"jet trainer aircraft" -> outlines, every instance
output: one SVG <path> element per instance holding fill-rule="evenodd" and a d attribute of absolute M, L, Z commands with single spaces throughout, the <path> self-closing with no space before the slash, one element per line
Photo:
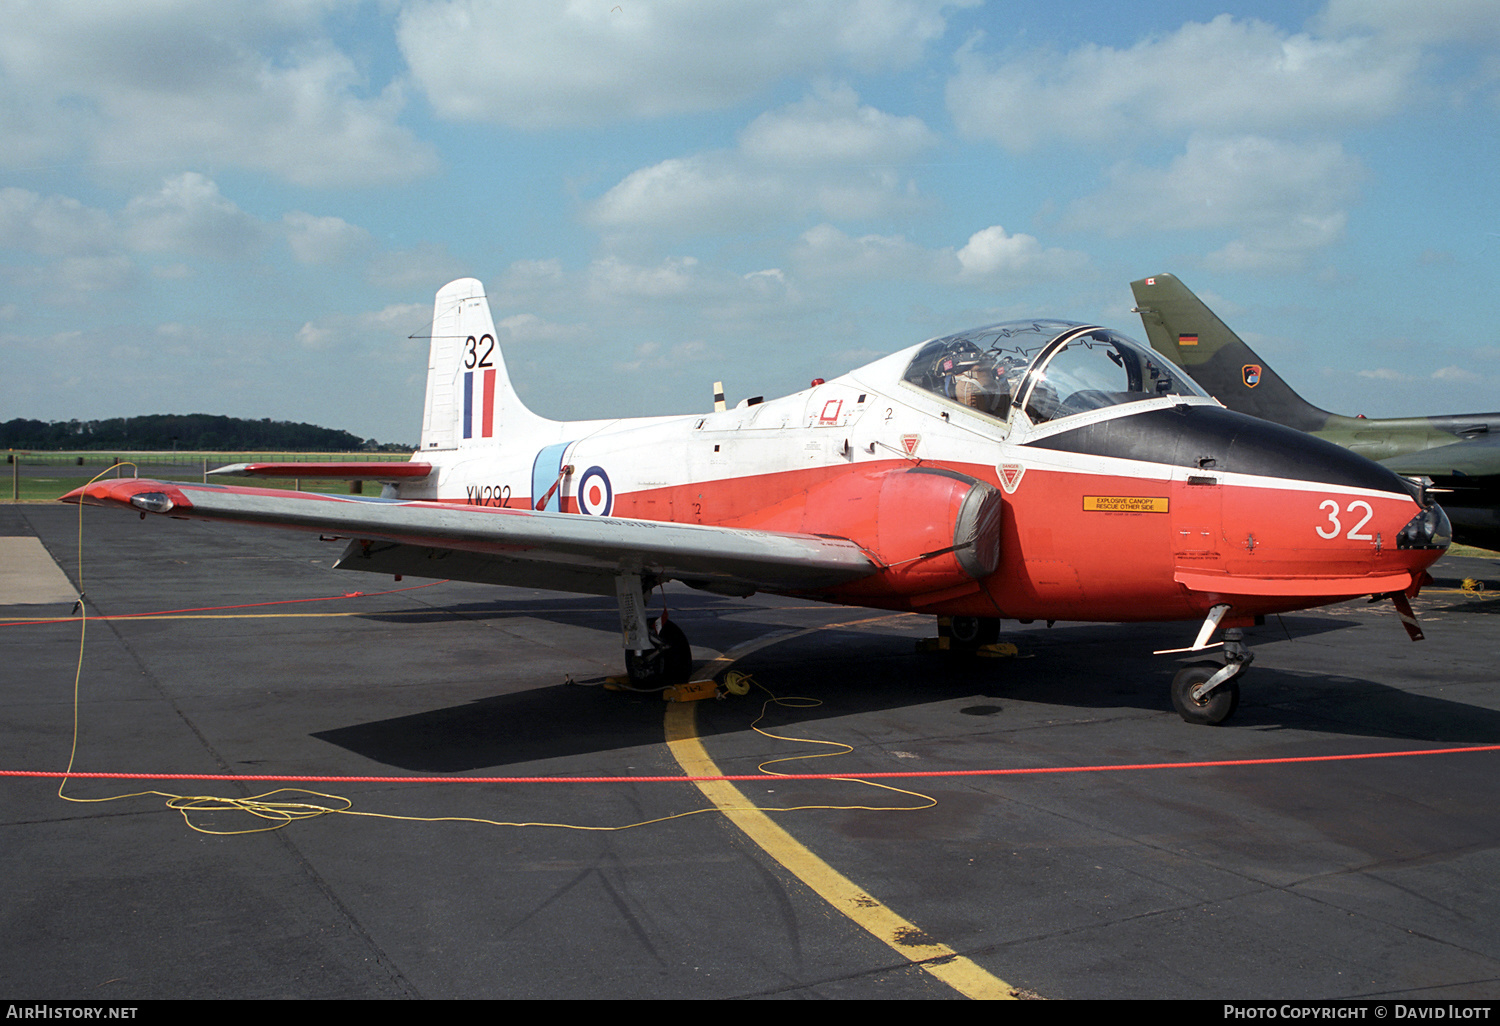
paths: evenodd
<path fill-rule="evenodd" d="M 1100 326 L 1041 320 L 998 324 L 930 340 L 788 397 L 702 413 L 644 419 L 557 422 L 540 417 L 521 404 L 507 376 L 481 282 L 465 278 L 443 287 L 435 303 L 421 451 L 400 464 L 240 464 L 233 474 L 382 479 L 384 497 L 316 495 L 240 486 L 123 479 L 96 482 L 64 498 L 178 518 L 237 521 L 299 529 L 348 540 L 338 568 L 610 595 L 618 599 L 627 671 L 638 688 L 685 681 L 692 656 L 679 626 L 646 610 L 654 588 L 671 579 L 717 594 L 744 596 L 760 591 L 951 618 L 953 644 L 977 646 L 998 637 L 1000 620 L 1202 621 L 1189 652 L 1203 652 L 1221 627 L 1225 661 L 1189 664 L 1173 679 L 1173 705 L 1190 722 L 1219 723 L 1234 711 L 1249 654 L 1240 631 L 1261 616 L 1368 595 L 1390 597 L 1418 638 L 1408 602 L 1448 543 L 1447 518 L 1417 484 L 1340 447 L 1222 408 L 1181 372 L 1140 344 Z"/>
<path fill-rule="evenodd" d="M 1305 401 L 1177 278 L 1164 274 L 1130 283 L 1151 346 L 1188 372 L 1226 407 L 1313 434 L 1380 462 L 1400 475 L 1431 480 L 1430 491 L 1441 495 L 1457 541 L 1500 550 L 1500 412 L 1383 419 L 1343 416 L 1322 410 Z"/>

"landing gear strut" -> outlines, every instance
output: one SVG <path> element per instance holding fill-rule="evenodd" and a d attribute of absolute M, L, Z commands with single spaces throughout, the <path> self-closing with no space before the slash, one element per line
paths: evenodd
<path fill-rule="evenodd" d="M 633 574 L 623 574 L 616 578 L 616 591 L 619 602 L 626 668 L 630 684 L 634 689 L 657 690 L 686 683 L 690 676 L 692 664 L 691 650 L 684 632 L 663 613 L 661 617 L 648 619 L 645 610 L 645 593 L 641 576 Z"/>
<path fill-rule="evenodd" d="M 1239 702 L 1238 678 L 1253 660 L 1253 655 L 1243 643 L 1243 631 L 1239 628 L 1227 628 L 1224 633 L 1225 663 L 1201 662 L 1184 666 L 1173 678 L 1171 690 L 1173 706 L 1186 722 L 1198 724 L 1217 725 L 1228 719 L 1236 710 Z"/>

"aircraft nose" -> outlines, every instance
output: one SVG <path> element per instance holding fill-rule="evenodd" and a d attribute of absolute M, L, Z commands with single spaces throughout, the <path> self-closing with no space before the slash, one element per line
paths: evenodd
<path fill-rule="evenodd" d="M 1430 503 L 1407 523 L 1397 536 L 1398 549 L 1433 549 L 1444 550 L 1450 545 L 1452 538 L 1451 522 L 1443 509 L 1435 503 Z"/>

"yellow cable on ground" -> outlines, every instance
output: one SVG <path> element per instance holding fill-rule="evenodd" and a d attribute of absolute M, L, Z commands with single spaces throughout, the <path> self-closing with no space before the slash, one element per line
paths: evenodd
<path fill-rule="evenodd" d="M 627 824 L 607 825 L 505 821 L 479 817 L 455 816 L 428 817 L 356 811 L 350 798 L 300 789 L 284 788 L 245 798 L 204 795 L 180 795 L 154 789 L 96 798 L 79 798 L 64 792 L 78 752 L 82 672 L 88 619 L 83 572 L 83 503 L 79 503 L 77 534 L 78 617 L 80 632 L 72 695 L 72 730 L 69 759 L 58 789 L 59 799 L 79 803 L 107 802 L 135 797 L 155 796 L 166 799 L 166 806 L 180 813 L 187 827 L 201 833 L 227 836 L 274 831 L 304 819 L 333 814 L 427 823 L 464 822 L 503 827 L 536 827 L 605 832 L 626 830 L 696 815 L 720 812 L 717 807 L 701 808 Z M 205 814 L 240 811 L 266 823 L 239 829 L 221 829 L 201 822 Z M 926 796 L 862 780 L 868 785 L 919 797 L 926 805 L 892 808 L 887 811 L 910 811 L 932 807 L 936 801 Z M 881 807 L 859 806 L 800 806 L 797 810 L 855 810 L 886 811 Z M 274 796 L 297 794 L 325 800 L 328 804 L 306 801 L 271 800 Z M 792 705 L 792 701 L 773 698 L 762 709 L 762 719 L 771 704 Z M 745 694 L 752 683 L 748 675 L 741 675 Z M 112 467 L 91 479 L 89 484 L 116 469 Z M 247 614 L 296 617 L 310 614 Z M 778 775 L 772 770 L 764 770 L 770 776 Z M 768 738 L 777 736 L 761 730 Z M 767 811 L 795 811 L 788 808 Z"/>

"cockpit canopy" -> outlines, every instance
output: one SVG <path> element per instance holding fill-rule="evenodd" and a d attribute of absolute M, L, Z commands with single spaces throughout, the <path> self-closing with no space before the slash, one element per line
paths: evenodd
<path fill-rule="evenodd" d="M 920 347 L 903 377 L 911 384 L 991 416 L 1007 420 L 1011 409 L 1023 409 L 1033 425 L 1092 410 L 1166 396 L 1207 397 L 1205 392 L 1179 369 L 1144 346 L 1112 330 L 1068 321 L 1007 321 L 930 341 Z"/>

